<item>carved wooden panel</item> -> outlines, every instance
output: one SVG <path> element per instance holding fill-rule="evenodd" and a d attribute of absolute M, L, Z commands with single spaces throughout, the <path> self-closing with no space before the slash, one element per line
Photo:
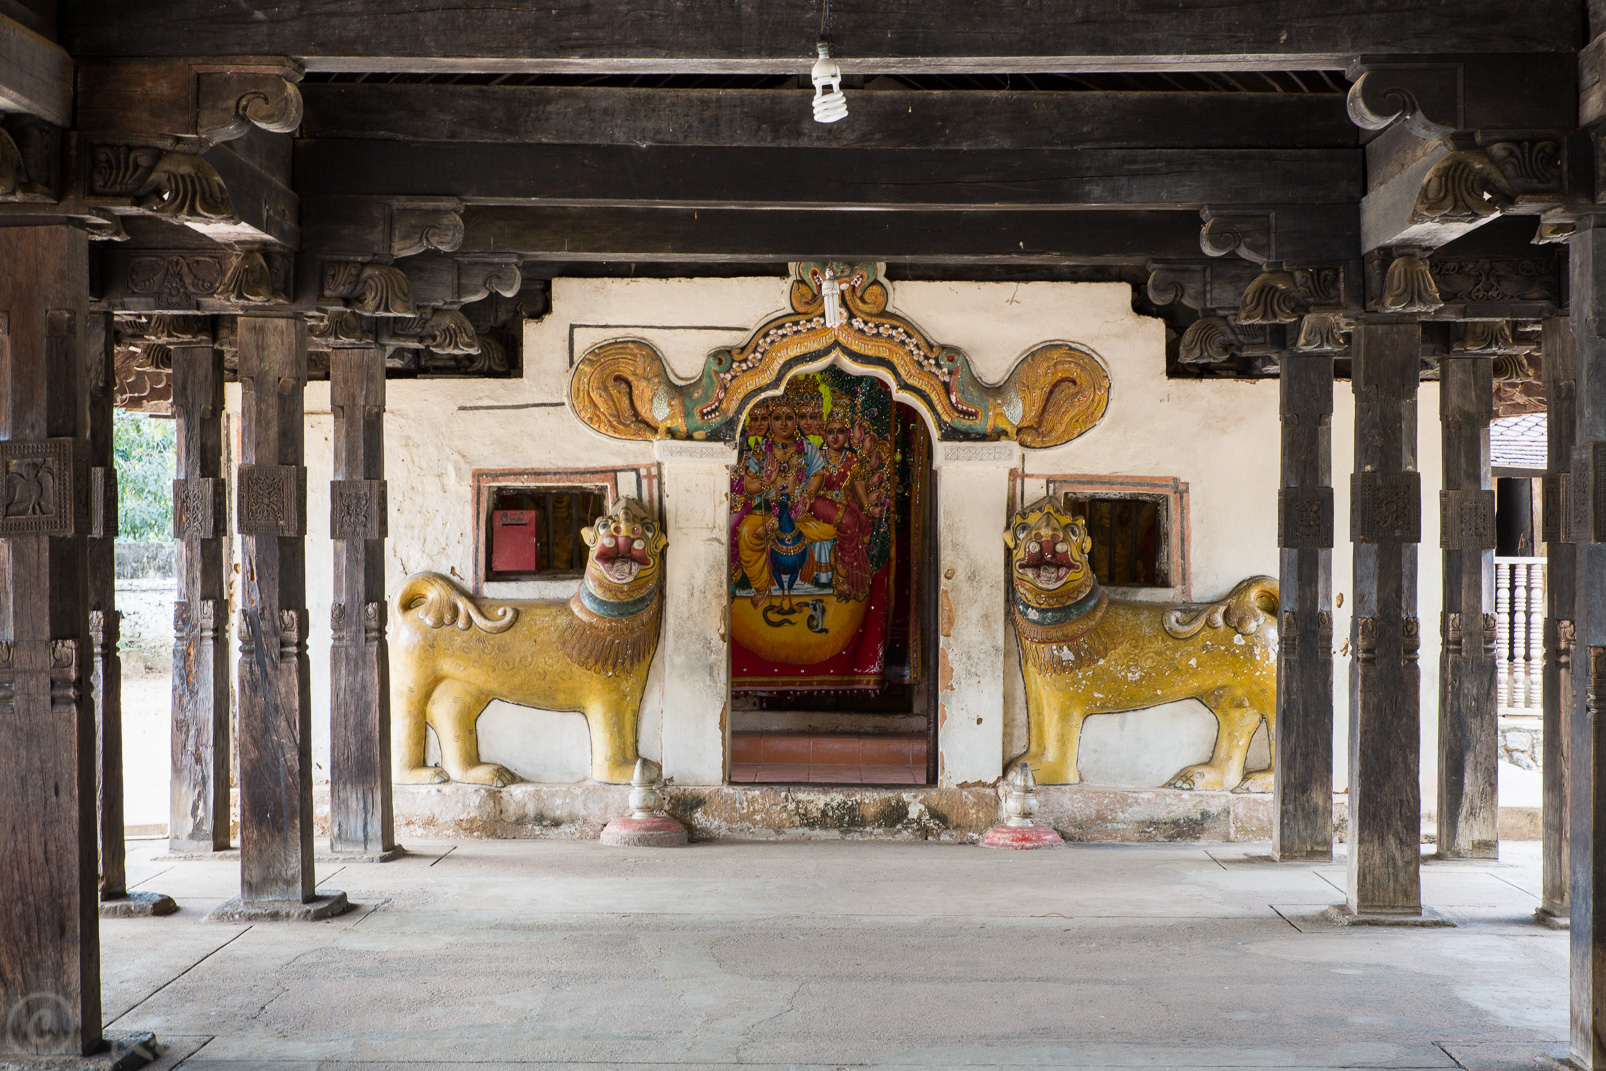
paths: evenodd
<path fill-rule="evenodd" d="M 1440 544 L 1442 549 L 1457 550 L 1484 550 L 1495 548 L 1495 496 L 1492 490 L 1461 489 L 1457 490 L 1442 490 L 1440 494 Z"/>
<path fill-rule="evenodd" d="M 236 522 L 242 535 L 293 537 L 305 536 L 306 468 L 298 466 L 240 464 Z"/>
<path fill-rule="evenodd" d="M 1395 473 L 1362 472 L 1351 474 L 1351 540 L 1361 543 L 1398 542 L 1416 542 L 1420 540 L 1421 524 L 1421 501 L 1420 474 L 1415 472 Z"/>
<path fill-rule="evenodd" d="M 1569 474 L 1564 472 L 1543 476 L 1542 481 L 1542 506 L 1541 541 L 1548 543 L 1571 543 L 1569 492 Z"/>
<path fill-rule="evenodd" d="M 88 534 L 91 538 L 106 539 L 115 539 L 119 533 L 118 512 L 118 489 L 117 476 L 114 468 L 95 466 L 90 469 Z"/>
<path fill-rule="evenodd" d="M 1590 542 L 1606 543 L 1606 442 L 1592 442 L 1589 447 L 1591 455 L 1591 476 L 1589 497 L 1590 503 Z"/>
<path fill-rule="evenodd" d="M 227 504 L 226 500 L 227 488 L 226 481 L 218 478 L 198 478 L 191 480 L 176 480 L 173 484 L 174 518 L 174 538 L 179 539 L 213 539 L 226 534 Z"/>
<path fill-rule="evenodd" d="M 331 539 L 385 539 L 388 534 L 388 501 L 386 480 L 331 480 Z"/>
<path fill-rule="evenodd" d="M 89 521 L 89 469 L 85 444 L 73 438 L 55 438 L 40 442 L 0 441 L 0 536 L 28 535 L 62 537 L 87 532 Z"/>
<path fill-rule="evenodd" d="M 1333 547 L 1335 512 L 1333 489 L 1328 486 L 1293 488 L 1286 487 L 1278 489 L 1278 546 L 1284 548 L 1306 548 L 1329 549 Z"/>

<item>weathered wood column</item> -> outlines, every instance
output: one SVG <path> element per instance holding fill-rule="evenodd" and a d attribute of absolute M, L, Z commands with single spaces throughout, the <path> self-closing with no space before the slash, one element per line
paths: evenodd
<path fill-rule="evenodd" d="M 178 910 L 170 896 L 150 891 L 129 893 L 126 882 L 121 667 L 119 652 L 121 615 L 116 608 L 115 577 L 116 539 L 118 532 L 118 498 L 113 442 L 115 372 L 112 317 L 102 312 L 88 316 L 84 339 L 89 475 L 89 519 L 87 544 L 92 697 L 96 730 L 96 787 L 98 818 L 100 913 L 107 916 L 166 915 Z"/>
<path fill-rule="evenodd" d="M 1333 409 L 1333 357 L 1329 354 L 1288 353 L 1281 361 L 1279 386 L 1282 429 L 1281 486 L 1279 490 L 1280 630 L 1273 850 L 1278 859 L 1331 859 L 1333 834 L 1333 743 L 1332 552 L 1334 537 L 1334 498 L 1331 483 L 1331 417 Z"/>
<path fill-rule="evenodd" d="M 1441 361 L 1440 407 L 1444 484 L 1441 492 L 1442 604 L 1438 734 L 1437 855 L 1449 858 L 1495 858 L 1498 854 L 1497 758 L 1498 754 L 1493 557 L 1495 544 L 1494 503 L 1490 471 L 1489 427 L 1493 406 L 1493 356 L 1457 356 Z"/>
<path fill-rule="evenodd" d="M 87 678 L 90 661 L 88 626 L 88 451 L 82 353 L 88 296 L 87 240 L 83 231 L 67 226 L 0 227 L 0 562 L 0 816 L 0 1015 L 23 1026 L 0 1032 L 0 1055 L 89 1054 L 102 1045 L 96 846 L 96 734 Z"/>
<path fill-rule="evenodd" d="M 320 918 L 348 908 L 344 893 L 315 894 L 310 738 L 310 669 L 306 646 L 304 394 L 307 373 L 306 326 L 300 318 L 241 314 L 237 328 L 241 398 L 241 461 L 238 472 L 237 519 L 242 545 L 239 682 L 239 774 L 241 805 L 241 897 L 215 910 L 213 918 Z"/>
<path fill-rule="evenodd" d="M 170 849 L 176 852 L 209 852 L 230 847 L 230 700 L 224 559 L 228 520 L 226 484 L 222 471 L 223 353 L 205 339 L 196 344 L 173 346 L 173 408 L 177 426 L 177 468 L 173 492 L 177 587 L 174 620 L 170 818 Z"/>
<path fill-rule="evenodd" d="M 1575 651 L 1572 659 L 1575 686 L 1586 702 L 1586 715 L 1573 719 L 1570 736 L 1568 851 L 1569 855 L 1571 1020 L 1570 1041 L 1572 1059 L 1586 1069 L 1606 1068 L 1606 916 L 1606 855 L 1598 838 L 1606 826 L 1606 323 L 1606 227 L 1593 217 L 1582 220 L 1570 245 L 1570 313 L 1577 350 L 1574 444 L 1568 487 L 1575 552 Z"/>
<path fill-rule="evenodd" d="M 1354 328 L 1352 385 L 1355 397 L 1355 458 L 1351 489 L 1351 531 L 1355 593 L 1351 635 L 1349 774 L 1348 907 L 1355 915 L 1409 916 L 1420 915 L 1419 636 L 1417 616 L 1417 544 L 1420 538 L 1420 479 L 1416 467 L 1416 407 L 1421 329 L 1415 321 L 1369 320 Z"/>
<path fill-rule="evenodd" d="M 1582 716 L 1573 674 L 1576 550 L 1573 542 L 1564 486 L 1570 466 L 1576 426 L 1577 353 L 1571 324 L 1564 317 L 1553 317 L 1543 322 L 1543 371 L 1547 409 L 1547 473 L 1543 482 L 1542 535 L 1546 545 L 1546 578 L 1545 659 L 1543 673 L 1541 902 L 1535 918 L 1552 925 L 1566 925 L 1569 908 L 1567 862 L 1567 803 L 1569 732 L 1573 719 Z"/>
<path fill-rule="evenodd" d="M 390 705 L 383 552 L 387 528 L 387 503 L 383 451 L 385 368 L 383 350 L 370 346 L 332 349 L 330 371 L 334 434 L 333 481 L 331 487 L 331 536 L 334 542 L 331 669 L 331 846 L 334 851 L 386 859 L 395 857 L 391 779 Z"/>

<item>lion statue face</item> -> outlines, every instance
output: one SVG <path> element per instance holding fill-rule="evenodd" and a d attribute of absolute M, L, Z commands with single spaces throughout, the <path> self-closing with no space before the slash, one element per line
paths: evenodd
<path fill-rule="evenodd" d="M 1070 513 L 1069 508 L 1045 497 L 1016 514 L 1003 539 L 1011 551 L 1011 570 L 1015 592 L 1028 605 L 1044 608 L 1067 606 L 1085 596 L 1097 586 L 1087 558 L 1093 544 L 1084 523 Z"/>
<path fill-rule="evenodd" d="M 628 602 L 648 596 L 658 583 L 667 540 L 660 526 L 634 498 L 621 498 L 610 511 L 581 532 L 582 538 L 591 551 L 585 574 L 585 584 L 596 598 L 608 602 Z"/>

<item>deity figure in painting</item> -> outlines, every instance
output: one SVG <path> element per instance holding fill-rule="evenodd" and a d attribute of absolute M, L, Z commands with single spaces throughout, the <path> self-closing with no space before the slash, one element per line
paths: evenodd
<path fill-rule="evenodd" d="M 752 587 L 751 605 L 760 609 L 768 603 L 775 582 L 770 553 L 772 538 L 783 528 L 801 530 L 810 543 L 835 538 L 835 530 L 809 512 L 806 501 L 808 484 L 824 465 L 821 451 L 801 435 L 796 404 L 789 396 L 773 400 L 768 407 L 768 432 L 756 448 L 750 447 L 745 463 L 739 467 L 740 490 L 747 503 L 747 512 L 736 521 L 736 548 L 739 565 Z"/>
<path fill-rule="evenodd" d="M 872 572 L 866 544 L 871 517 L 881 515 L 885 508 L 885 501 L 872 502 L 866 486 L 860 454 L 849 444 L 857 427 L 854 420 L 850 400 L 844 399 L 836 404 L 824 424 L 824 446 L 821 469 L 811 478 L 806 490 L 809 511 L 814 517 L 835 528 L 835 540 L 831 555 L 833 590 L 839 600 L 852 601 L 868 597 Z M 862 429 L 858 429 L 860 442 L 864 440 Z"/>

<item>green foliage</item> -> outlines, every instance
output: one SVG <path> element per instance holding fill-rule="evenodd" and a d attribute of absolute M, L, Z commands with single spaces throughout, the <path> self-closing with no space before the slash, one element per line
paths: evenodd
<path fill-rule="evenodd" d="M 163 542 L 172 540 L 172 482 L 175 477 L 176 455 L 176 426 L 174 421 L 119 410 L 115 414 L 113 445 L 118 480 L 120 541 Z"/>

